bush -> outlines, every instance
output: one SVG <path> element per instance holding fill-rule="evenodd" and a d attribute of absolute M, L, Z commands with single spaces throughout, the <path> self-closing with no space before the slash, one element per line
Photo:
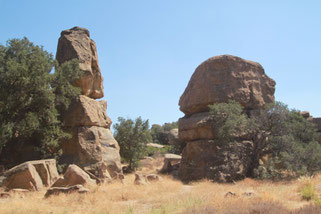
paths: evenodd
<path fill-rule="evenodd" d="M 281 178 L 285 176 L 298 176 L 306 174 L 313 174 L 321 169 L 321 147 L 317 140 L 317 131 L 315 125 L 302 117 L 297 110 L 289 110 L 287 106 L 279 102 L 269 105 L 264 109 L 254 113 L 249 113 L 250 117 L 244 112 L 240 104 L 230 100 L 230 102 L 210 105 L 210 114 L 212 118 L 213 130 L 215 137 L 216 135 L 215 143 L 223 147 L 237 140 L 241 141 L 245 140 L 249 140 L 253 142 L 252 153 L 252 166 L 248 175 L 253 177 L 268 178 Z M 268 155 L 270 157 L 266 164 L 262 167 L 259 163 L 261 158 Z"/>
<path fill-rule="evenodd" d="M 132 119 L 125 119 L 119 116 L 118 122 L 113 126 L 115 130 L 114 135 L 115 138 L 119 144 L 120 148 L 120 154 L 123 160 L 128 163 L 128 170 L 130 171 L 135 170 L 138 166 L 138 161 L 145 155 L 146 151 L 146 144 L 152 141 L 150 133 L 148 120 L 142 120 L 141 117 L 136 118 L 134 122 Z"/>

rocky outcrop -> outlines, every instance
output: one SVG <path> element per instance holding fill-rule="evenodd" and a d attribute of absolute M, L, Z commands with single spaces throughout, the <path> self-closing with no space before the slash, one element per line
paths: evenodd
<path fill-rule="evenodd" d="M 163 166 L 160 171 L 162 173 L 169 173 L 173 172 L 173 171 L 178 169 L 179 167 L 180 161 L 181 163 L 182 156 L 175 154 L 169 154 L 169 153 L 164 155 L 164 162 Z"/>
<path fill-rule="evenodd" d="M 84 171 L 79 167 L 75 165 L 69 165 L 63 177 L 61 177 L 51 186 L 54 187 L 63 187 L 72 186 L 80 184 L 81 185 L 94 186 L 96 185 L 96 181 L 90 178 L 90 176 Z"/>
<path fill-rule="evenodd" d="M 76 86 L 81 88 L 82 94 L 95 99 L 101 98 L 104 96 L 103 87 L 103 79 L 98 62 L 98 59 L 96 45 L 95 43 L 90 37 L 89 31 L 87 29 L 78 27 L 74 27 L 74 28 L 67 30 L 62 31 L 59 39 L 56 57 L 57 61 L 61 64 L 67 61 L 74 59 L 79 59 L 79 66 L 83 73 L 82 77 L 72 84 Z"/>
<path fill-rule="evenodd" d="M 214 181 L 225 182 L 230 182 L 244 178 L 247 174 L 251 165 L 251 159 L 252 143 L 244 139 L 237 139 L 228 146 L 222 147 L 215 143 L 215 136 L 212 130 L 212 120 L 209 114 L 209 110 L 208 105 L 216 103 L 224 103 L 233 100 L 239 102 L 244 108 L 248 115 L 255 114 L 268 103 L 274 102 L 275 81 L 270 78 L 266 75 L 262 66 L 258 63 L 242 59 L 238 57 L 227 55 L 223 55 L 210 58 L 197 67 L 179 101 L 180 110 L 185 113 L 184 117 L 179 119 L 179 139 L 183 142 L 187 144 L 182 153 L 182 159 L 179 170 L 179 176 L 185 181 L 196 180 L 206 178 Z"/>
<path fill-rule="evenodd" d="M 4 172 L 0 179 L 0 186 L 4 186 L 7 190 L 16 189 L 25 189 L 35 191 L 39 191 L 45 186 L 49 186 L 58 179 L 58 174 L 56 166 L 56 161 L 53 159 L 48 159 L 46 160 L 28 161 L 12 168 Z"/>
<path fill-rule="evenodd" d="M 64 122 L 65 126 L 72 134 L 72 138 L 61 142 L 63 150 L 63 156 L 62 160 L 67 164 L 76 164 L 85 169 L 100 179 L 113 177 L 122 172 L 120 162 L 119 147 L 117 142 L 113 137 L 110 128 L 112 122 L 106 113 L 107 107 L 107 102 L 94 100 L 103 97 L 103 80 L 99 66 L 97 52 L 95 42 L 90 39 L 89 32 L 86 28 L 75 27 L 68 30 L 62 31 L 59 39 L 56 59 L 60 64 L 72 59 L 78 59 L 80 68 L 84 72 L 80 79 L 71 84 L 81 88 L 82 94 L 75 100 L 71 104 L 68 111 L 64 115 Z"/>
<path fill-rule="evenodd" d="M 242 59 L 238 57 L 227 55 L 223 55 L 210 58 L 197 67 L 188 84 L 188 85 L 180 99 L 179 104 L 181 111 L 188 115 L 200 112 L 207 112 L 209 104 L 225 102 L 231 99 L 237 101 L 247 109 L 251 110 L 263 107 L 266 103 L 270 103 L 274 101 L 275 81 L 270 78 L 266 75 L 262 66 L 258 63 Z"/>

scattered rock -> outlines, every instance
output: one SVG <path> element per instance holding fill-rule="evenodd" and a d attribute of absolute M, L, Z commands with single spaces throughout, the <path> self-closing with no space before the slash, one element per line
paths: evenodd
<path fill-rule="evenodd" d="M 149 183 L 147 180 L 145 175 L 139 174 L 136 173 L 135 176 L 134 184 L 137 185 L 145 185 Z"/>
<path fill-rule="evenodd" d="M 103 87 L 103 79 L 98 62 L 98 58 L 97 54 L 96 45 L 94 41 L 90 37 L 89 31 L 87 29 L 78 27 L 74 27 L 74 28 L 67 30 L 62 31 L 58 43 L 56 58 L 59 63 L 60 64 L 73 59 L 78 59 L 80 69 L 84 72 L 81 78 L 73 83 L 73 85 L 81 88 L 82 94 L 95 99 L 101 98 L 104 96 Z"/>
<path fill-rule="evenodd" d="M 37 166 L 38 165 L 42 165 L 39 163 L 44 163 L 40 161 L 30 161 L 31 162 L 26 162 L 14 167 L 3 173 L 3 174 L 0 178 L 0 186 L 4 186 L 7 190 L 18 188 L 22 189 L 26 189 L 34 191 L 38 191 L 42 189 L 43 187 L 43 183 L 42 179 L 37 171 L 36 167 L 32 163 L 35 162 L 38 164 L 34 164 L 39 168 L 37 169 L 42 168 Z M 40 171 L 41 175 L 42 171 Z M 44 180 L 47 181 L 49 180 Z"/>
<path fill-rule="evenodd" d="M 173 171 L 178 169 L 182 158 L 180 155 L 172 154 L 165 154 L 164 157 L 164 164 L 161 170 L 159 171 L 162 173 L 169 173 Z"/>
<path fill-rule="evenodd" d="M 11 195 L 7 192 L 1 192 L 0 194 L 0 198 L 11 198 Z"/>
<path fill-rule="evenodd" d="M 230 192 L 227 192 L 224 196 L 225 198 L 230 197 L 235 197 L 238 195 L 236 193 L 232 192 L 228 191 Z"/>
<path fill-rule="evenodd" d="M 248 197 L 252 197 L 256 195 L 255 194 L 253 191 L 247 191 L 243 193 L 242 192 L 242 196 Z"/>
<path fill-rule="evenodd" d="M 78 184 L 82 185 L 95 186 L 96 184 L 95 180 L 91 179 L 89 175 L 79 167 L 75 165 L 69 165 L 63 177 L 61 177 L 51 186 L 54 187 L 64 187 L 78 185 Z"/>
<path fill-rule="evenodd" d="M 76 192 L 81 194 L 90 192 L 89 191 L 89 190 L 85 188 L 81 185 L 73 185 L 75 186 L 65 187 L 53 187 L 49 189 L 48 189 L 44 197 L 47 198 L 53 195 L 59 195 L 61 193 L 68 194 Z"/>
<path fill-rule="evenodd" d="M 161 179 L 162 178 L 158 175 L 154 174 L 149 174 L 145 176 L 147 181 L 149 182 L 160 181 Z"/>

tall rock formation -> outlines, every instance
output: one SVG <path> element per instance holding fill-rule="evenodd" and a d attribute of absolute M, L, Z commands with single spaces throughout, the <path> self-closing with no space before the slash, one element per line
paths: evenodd
<path fill-rule="evenodd" d="M 80 87 L 82 94 L 70 106 L 68 111 L 65 115 L 64 121 L 66 128 L 70 129 L 72 133 L 72 138 L 62 142 L 63 154 L 63 160 L 67 163 L 73 163 L 80 166 L 101 178 L 114 176 L 121 171 L 119 148 L 117 141 L 113 137 L 110 128 L 112 121 L 106 114 L 107 106 L 107 102 L 94 100 L 103 97 L 103 80 L 98 62 L 97 52 L 95 42 L 89 36 L 89 32 L 86 28 L 75 27 L 71 29 L 62 31 L 59 39 L 56 57 L 59 65 L 69 60 L 78 59 L 80 69 L 84 72 L 80 79 L 72 83 L 75 86 Z"/>
<path fill-rule="evenodd" d="M 58 46 L 56 56 L 57 61 L 61 64 L 67 61 L 74 59 L 78 59 L 79 63 L 80 69 L 84 72 L 82 77 L 72 84 L 81 88 L 82 94 L 95 99 L 101 98 L 104 96 L 103 87 L 103 79 L 98 62 L 98 58 L 97 54 L 96 45 L 94 41 L 90 37 L 89 31 L 87 29 L 78 27 L 74 27 L 74 28 L 67 30 L 62 31 L 58 42 Z"/>
<path fill-rule="evenodd" d="M 263 107 L 267 103 L 274 102 L 275 82 L 265 74 L 263 67 L 258 63 L 250 61 L 237 57 L 229 55 L 223 55 L 210 58 L 197 67 L 179 101 L 180 110 L 185 113 L 184 117 L 179 119 L 179 139 L 187 144 L 182 155 L 182 160 L 179 171 L 180 176 L 183 180 L 187 181 L 207 178 L 215 181 L 228 182 L 244 178 L 246 175 L 250 166 L 251 147 L 252 143 L 246 140 L 240 142 L 236 142 L 228 148 L 221 148 L 214 143 L 215 136 L 212 131 L 211 122 L 208 105 L 216 103 L 228 102 L 230 100 L 234 100 L 240 103 L 249 115 Z"/>

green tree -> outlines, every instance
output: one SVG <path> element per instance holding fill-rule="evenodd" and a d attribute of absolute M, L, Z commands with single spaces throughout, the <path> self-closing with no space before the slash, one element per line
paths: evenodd
<path fill-rule="evenodd" d="M 119 144 L 120 148 L 120 154 L 123 160 L 129 164 L 128 169 L 130 171 L 135 170 L 138 166 L 138 161 L 145 155 L 146 151 L 146 144 L 152 141 L 150 133 L 148 120 L 144 120 L 140 117 L 136 118 L 134 122 L 132 119 L 126 119 L 119 116 L 118 121 L 113 127 L 115 129 L 114 136 Z"/>
<path fill-rule="evenodd" d="M 314 124 L 303 118 L 298 111 L 293 110 L 289 110 L 287 106 L 279 102 L 268 105 L 263 110 L 255 112 L 250 118 L 244 111 L 240 104 L 231 101 L 227 103 L 215 104 L 210 106 L 210 113 L 212 117 L 213 131 L 216 137 L 216 143 L 221 146 L 227 145 L 237 140 L 250 140 L 253 142 L 252 155 L 252 168 L 248 175 L 268 178 L 277 177 L 281 177 L 285 175 L 292 175 L 296 176 L 308 173 L 311 174 L 321 169 L 321 147 L 317 142 L 317 133 Z M 266 165 L 262 167 L 259 163 L 260 159 L 267 155 L 270 157 Z"/>
<path fill-rule="evenodd" d="M 16 39 L 8 40 L 7 45 L 5 46 L 0 45 L 0 141 L 0 152 L 1 162 L 5 164 L 15 164 L 19 162 L 36 158 L 54 157 L 60 153 L 59 140 L 68 136 L 62 129 L 62 124 L 58 117 L 60 112 L 56 108 L 60 105 L 57 101 L 54 91 L 61 87 L 56 84 L 51 84 L 59 79 L 57 74 L 51 74 L 55 63 L 51 54 L 50 54 L 41 47 L 35 45 L 26 38 L 20 40 Z M 60 73 L 70 74 L 72 71 L 64 66 L 56 66 L 56 70 Z M 65 97 L 65 94 L 60 95 Z M 70 95 L 67 99 L 71 98 Z"/>
<path fill-rule="evenodd" d="M 162 125 L 157 124 L 153 124 L 151 128 L 151 133 L 153 141 L 153 143 L 161 144 L 166 145 L 164 144 L 168 144 L 168 134 L 171 129 L 178 128 L 178 122 L 173 122 L 171 123 L 166 123 Z"/>

